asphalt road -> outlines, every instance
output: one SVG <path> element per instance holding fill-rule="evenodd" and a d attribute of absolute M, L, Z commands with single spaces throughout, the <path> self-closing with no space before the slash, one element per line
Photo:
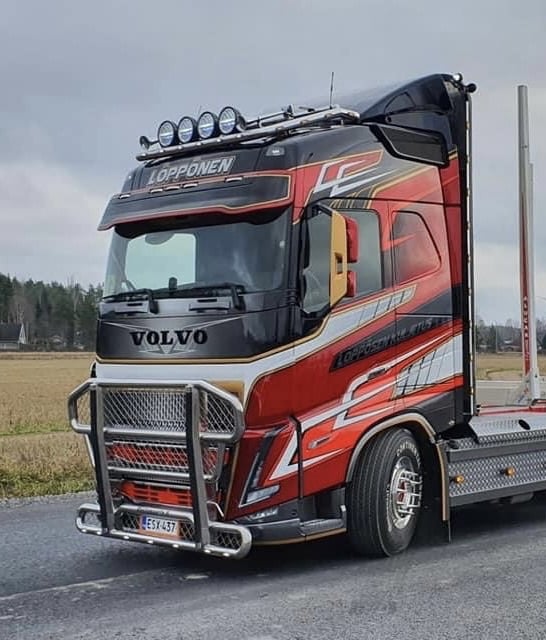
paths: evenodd
<path fill-rule="evenodd" d="M 302 545 L 255 551 L 243 561 L 231 561 L 177 553 L 137 544 L 124 543 L 78 534 L 73 525 L 74 510 L 81 498 L 69 497 L 0 506 L 0 639 L 120 639 L 173 640 L 220 640 L 399 639 L 545 638 L 546 634 L 545 582 L 546 562 L 546 500 L 508 507 L 475 507 L 455 515 L 453 543 L 415 547 L 397 558 L 369 561 L 353 556 L 343 537 Z"/>

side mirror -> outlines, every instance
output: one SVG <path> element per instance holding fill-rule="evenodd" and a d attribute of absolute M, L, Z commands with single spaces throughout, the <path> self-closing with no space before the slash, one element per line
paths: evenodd
<path fill-rule="evenodd" d="M 347 290 L 346 297 L 356 297 L 356 287 L 357 281 L 356 276 L 357 276 L 356 272 L 350 270 L 347 274 Z"/>
<path fill-rule="evenodd" d="M 449 163 L 447 143 L 443 135 L 438 132 L 413 129 L 401 126 L 396 126 L 383 124 L 379 125 L 373 124 L 370 128 L 391 155 L 395 157 L 414 161 L 441 167 L 446 167 Z"/>
<path fill-rule="evenodd" d="M 358 224 L 354 219 L 344 216 L 346 223 L 347 251 L 347 259 L 348 263 L 355 263 L 358 261 L 359 253 L 359 241 Z"/>

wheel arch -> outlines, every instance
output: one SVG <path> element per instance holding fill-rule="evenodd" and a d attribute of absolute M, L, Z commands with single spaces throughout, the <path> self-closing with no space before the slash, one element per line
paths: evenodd
<path fill-rule="evenodd" d="M 441 517 L 443 521 L 449 521 L 449 504 L 447 470 L 447 464 L 442 447 L 437 443 L 435 432 L 428 420 L 418 412 L 408 412 L 390 418 L 376 424 L 365 432 L 356 445 L 351 456 L 347 469 L 346 478 L 346 483 L 351 483 L 357 463 L 364 449 L 374 438 L 388 430 L 397 428 L 409 430 L 418 442 L 420 451 L 422 455 L 426 478 L 430 478 L 432 482 L 433 495 L 430 502 L 440 500 Z"/>

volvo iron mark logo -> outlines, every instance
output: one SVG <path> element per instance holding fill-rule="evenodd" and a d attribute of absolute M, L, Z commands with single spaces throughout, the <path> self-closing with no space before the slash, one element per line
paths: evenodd
<path fill-rule="evenodd" d="M 138 350 L 150 353 L 168 354 L 179 353 L 190 351 L 197 346 L 205 344 L 208 339 L 207 332 L 203 329 L 186 329 L 176 330 L 168 329 L 159 331 L 153 330 L 140 330 L 130 331 L 129 333 L 135 346 L 141 348 Z"/>

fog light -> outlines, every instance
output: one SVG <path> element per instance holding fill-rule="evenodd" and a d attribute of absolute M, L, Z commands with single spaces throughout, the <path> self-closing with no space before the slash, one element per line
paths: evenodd
<path fill-rule="evenodd" d="M 171 146 L 175 143 L 176 139 L 176 126 L 173 122 L 169 121 L 164 121 L 159 125 L 157 136 L 159 143 L 163 148 Z"/>
<path fill-rule="evenodd" d="M 243 130 L 245 126 L 244 120 L 241 115 L 240 112 L 230 106 L 223 108 L 219 115 L 218 121 L 220 132 L 225 135 L 231 134 L 237 131 Z"/>
<path fill-rule="evenodd" d="M 197 124 L 198 133 L 200 138 L 205 139 L 211 138 L 217 131 L 218 119 L 216 115 L 211 112 L 203 112 L 199 118 Z"/>
<path fill-rule="evenodd" d="M 183 117 L 178 124 L 178 138 L 181 143 L 184 144 L 188 143 L 195 139 L 197 132 L 197 123 L 193 118 L 189 117 Z"/>

